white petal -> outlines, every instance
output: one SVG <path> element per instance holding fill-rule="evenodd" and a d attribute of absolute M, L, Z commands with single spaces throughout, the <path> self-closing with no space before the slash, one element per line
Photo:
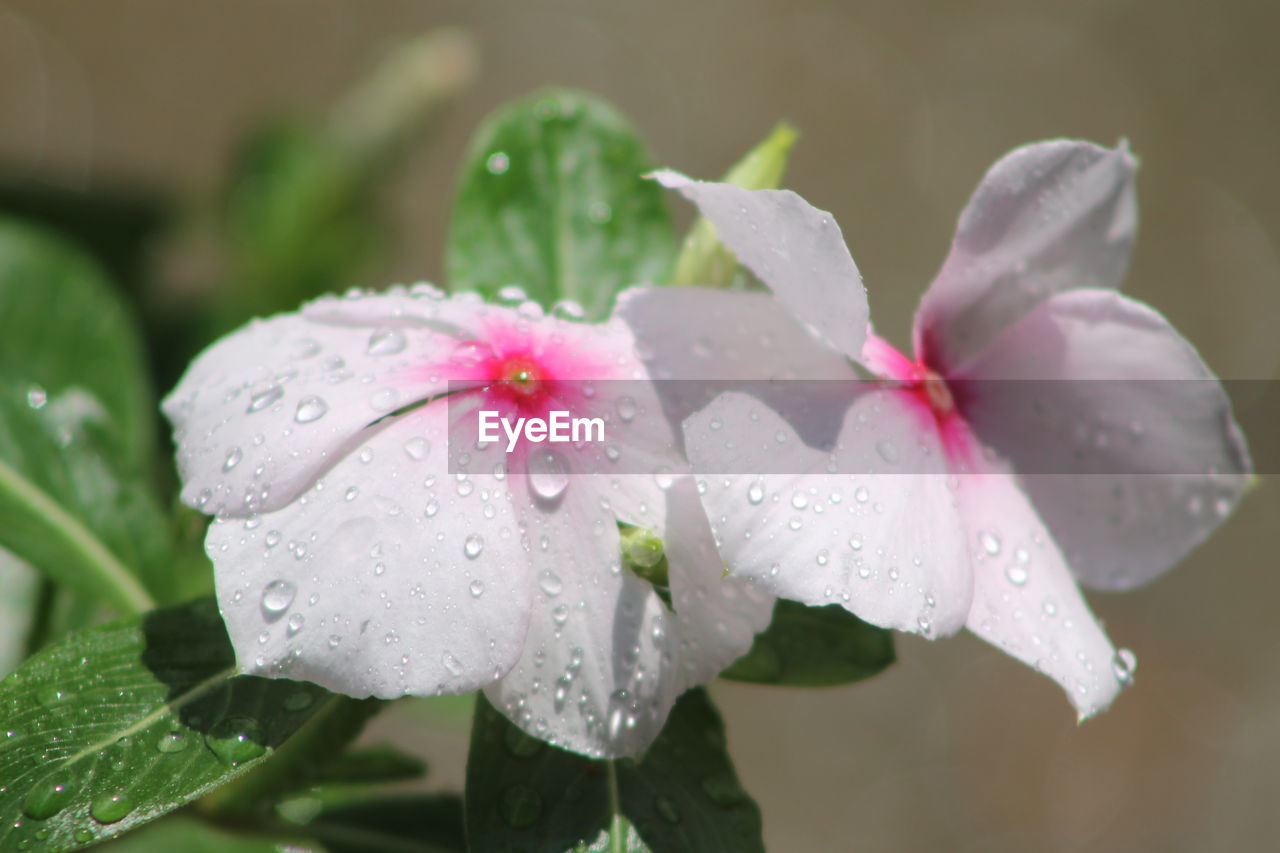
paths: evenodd
<path fill-rule="evenodd" d="M 221 518 L 210 527 L 206 547 L 214 563 L 219 603 L 243 672 L 307 680 L 355 697 L 463 693 L 493 681 L 510 668 L 522 650 L 533 578 L 504 482 L 478 476 L 462 482 L 445 472 L 445 407 L 437 401 L 382 427 L 287 507 L 249 519 Z"/>
<path fill-rule="evenodd" d="M 633 755 L 648 746 L 660 731 L 676 699 L 685 689 L 707 682 L 749 649 L 756 632 L 768 626 L 773 600 L 737 581 L 721 578 L 721 566 L 691 479 L 683 476 L 665 493 L 672 504 L 662 512 L 672 520 L 667 547 L 674 614 L 650 585 L 619 566 L 619 539 L 614 516 L 601 506 L 587 479 L 569 485 L 562 503 L 549 513 L 545 505 L 533 504 L 528 512 L 530 545 L 538 571 L 534 607 L 524 654 L 509 676 L 485 690 L 494 705 L 525 730 L 565 748 L 595 756 Z"/>
<path fill-rule="evenodd" d="M 491 702 L 523 729 L 564 748 L 594 756 L 630 755 L 646 746 L 659 731 L 669 708 L 670 676 L 663 670 L 676 666 L 674 658 L 662 659 L 669 642 L 660 635 L 655 639 L 654 625 L 666 621 L 666 608 L 649 583 L 621 569 L 619 536 L 614 515 L 602 506 L 587 477 L 572 481 L 553 510 L 535 504 L 525 509 L 527 532 L 536 577 L 532 609 L 524 652 L 508 676 L 485 690 Z M 514 490 L 520 477 L 512 477 Z"/>
<path fill-rule="evenodd" d="M 916 354 L 936 370 L 947 374 L 983 348 L 1000 330 L 1050 295 L 1072 288 L 1118 286 L 1125 272 L 1136 232 L 1137 212 L 1133 181 L 1136 163 L 1124 144 L 1110 150 L 1086 142 L 1058 140 L 1017 148 L 994 165 L 980 183 L 960 217 L 949 256 L 922 301 L 915 321 Z"/>
<path fill-rule="evenodd" d="M 670 520 L 665 542 L 675 626 L 679 633 L 680 678 L 671 697 L 672 702 L 685 690 L 708 682 L 749 650 L 756 634 L 769 626 L 775 600 L 741 578 L 727 576 L 692 477 L 683 476 L 668 492 L 668 515 Z"/>
<path fill-rule="evenodd" d="M 849 379 L 855 376 L 846 357 L 816 342 L 792 315 L 767 293 L 729 291 L 690 287 L 674 288 L 634 288 L 620 294 L 614 315 L 626 322 L 636 337 L 637 347 L 650 375 L 657 380 L 704 380 Z"/>
<path fill-rule="evenodd" d="M 731 184 L 695 181 L 672 171 L 659 171 L 653 176 L 664 185 L 684 194 L 716 228 L 721 241 L 737 256 L 738 260 L 769 286 L 782 304 L 823 343 L 854 359 L 860 354 L 870 313 L 862 280 L 833 216 L 812 206 L 794 192 L 783 190 L 747 190 Z"/>
<path fill-rule="evenodd" d="M 324 301 L 329 319 L 323 322 L 293 313 L 255 321 L 215 343 L 195 360 L 162 407 L 174 425 L 184 502 L 207 513 L 240 516 L 283 508 L 362 437 L 363 429 L 391 412 L 441 390 L 448 377 L 430 376 L 423 368 L 447 356 L 457 342 L 420 323 L 411 324 L 402 316 L 407 305 L 432 303 L 395 295 Z M 341 315 L 342 305 L 356 313 Z"/>
<path fill-rule="evenodd" d="M 1190 344 L 1157 311 L 1111 291 L 1083 290 L 1053 296 L 1008 328 L 952 382 L 978 435 L 1012 461 L 1035 505 L 1064 551 L 1076 575 L 1090 585 L 1120 589 L 1145 582 L 1165 571 L 1219 526 L 1248 488 L 1249 457 L 1224 390 Z"/>
<path fill-rule="evenodd" d="M 936 431 L 922 429 L 916 414 L 897 392 L 878 390 L 861 395 L 846 415 L 836 450 L 831 454 L 805 446 L 788 423 L 752 397 L 726 393 L 684 425 L 690 460 L 706 485 L 702 497 L 723 558 L 733 573 L 776 595 L 812 605 L 838 603 L 870 623 L 937 637 L 960 629 L 969 610 L 971 584 L 960 520 Z"/>
<path fill-rule="evenodd" d="M 1118 655 L 1082 597 L 1061 554 L 1027 498 L 1019 491 L 1016 479 L 991 465 L 984 469 L 991 472 L 960 475 L 959 493 L 967 534 L 966 550 L 973 555 L 973 605 L 966 625 L 981 638 L 1054 679 L 1063 687 L 1082 719 L 1106 708 L 1132 677 L 1132 661 Z"/>

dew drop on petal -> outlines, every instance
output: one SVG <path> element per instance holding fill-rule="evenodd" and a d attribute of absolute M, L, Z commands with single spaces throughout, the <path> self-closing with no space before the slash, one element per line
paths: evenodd
<path fill-rule="evenodd" d="M 764 501 L 765 493 L 763 482 L 756 480 L 749 485 L 747 492 L 748 502 L 753 505 L 759 505 Z"/>
<path fill-rule="evenodd" d="M 243 458 L 243 451 L 238 447 L 233 447 L 227 453 L 222 468 L 223 472 L 229 472 L 237 466 Z"/>
<path fill-rule="evenodd" d="M 1115 654 L 1112 661 L 1112 673 L 1122 685 L 1127 685 L 1132 682 L 1137 664 L 1136 656 L 1132 651 L 1126 648 L 1120 648 Z"/>
<path fill-rule="evenodd" d="M 424 438 L 420 437 L 415 437 L 406 442 L 404 448 L 406 453 L 411 459 L 420 460 L 426 457 L 430 448 L 428 441 Z"/>
<path fill-rule="evenodd" d="M 876 450 L 880 457 L 886 462 L 892 464 L 897 463 L 900 457 L 898 449 L 895 443 L 887 439 L 882 439 L 876 443 Z"/>
<path fill-rule="evenodd" d="M 469 585 L 470 594 L 475 598 L 479 598 L 484 592 L 485 586 L 483 582 L 479 580 L 473 580 Z"/>
<path fill-rule="evenodd" d="M 296 597 L 297 587 L 291 582 L 280 578 L 269 583 L 264 589 L 261 600 L 261 608 L 264 615 L 270 620 L 276 618 L 290 607 Z"/>
<path fill-rule="evenodd" d="M 483 538 L 477 534 L 471 534 L 466 537 L 464 544 L 464 552 L 465 556 L 471 559 L 477 558 L 482 552 L 484 545 Z"/>
<path fill-rule="evenodd" d="M 1001 549 L 1001 543 L 998 537 L 994 534 L 988 531 L 981 531 L 978 535 L 980 545 L 986 553 L 991 556 L 995 556 L 999 554 Z"/>
<path fill-rule="evenodd" d="M 539 576 L 539 585 L 545 594 L 553 597 L 559 595 L 563 587 L 562 581 L 558 575 L 550 570 L 543 570 Z"/>
<path fill-rule="evenodd" d="M 634 420 L 637 414 L 637 406 L 635 400 L 629 396 L 624 396 L 619 398 L 616 405 L 619 416 L 623 423 L 629 423 Z"/>
<path fill-rule="evenodd" d="M 564 492 L 568 484 L 568 467 L 563 457 L 554 450 L 538 450 L 531 455 L 528 464 L 528 471 L 531 487 L 536 495 L 546 500 L 554 500 Z"/>
<path fill-rule="evenodd" d="M 328 412 L 328 405 L 321 397 L 311 396 L 300 401 L 295 412 L 294 420 L 299 423 L 309 423 L 319 420 Z"/>
<path fill-rule="evenodd" d="M 458 676 L 462 674 L 463 670 L 463 665 L 459 659 L 447 651 L 443 653 L 441 661 L 446 670 L 453 676 Z"/>
<path fill-rule="evenodd" d="M 401 330 L 392 328 L 376 330 L 371 336 L 368 342 L 367 351 L 368 355 L 393 355 L 401 352 L 407 347 L 407 338 Z"/>
<path fill-rule="evenodd" d="M 1015 564 L 1010 566 L 1004 571 L 1009 582 L 1017 586 L 1022 586 L 1028 581 L 1028 573 L 1025 567 Z"/>
<path fill-rule="evenodd" d="M 249 413 L 256 413 L 272 405 L 281 399 L 284 393 L 283 388 L 277 385 L 273 385 L 251 397 L 246 412 Z"/>

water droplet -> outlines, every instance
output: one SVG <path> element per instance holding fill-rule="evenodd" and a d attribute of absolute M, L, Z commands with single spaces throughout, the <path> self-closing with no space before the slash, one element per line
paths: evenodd
<path fill-rule="evenodd" d="M 1016 586 L 1022 586 L 1028 581 L 1028 572 L 1023 566 L 1015 564 L 1007 567 L 1005 573 L 1008 581 Z"/>
<path fill-rule="evenodd" d="M 749 485 L 747 493 L 749 503 L 753 505 L 758 505 L 763 502 L 765 495 L 765 491 L 762 481 L 756 480 Z"/>
<path fill-rule="evenodd" d="M 282 538 L 281 532 L 277 530 L 271 530 L 266 533 L 264 537 L 264 545 L 268 548 L 272 548 L 279 544 Z"/>
<path fill-rule="evenodd" d="M 855 491 L 854 496 L 855 500 L 859 503 L 866 503 L 869 499 L 869 492 L 867 488 L 863 486 L 859 486 Z"/>
<path fill-rule="evenodd" d="M 290 607 L 295 598 L 297 589 L 295 584 L 287 580 L 277 579 L 269 583 L 264 589 L 261 600 L 261 608 L 264 616 L 269 621 L 274 621 Z"/>
<path fill-rule="evenodd" d="M 1137 664 L 1136 655 L 1130 650 L 1126 648 L 1120 648 L 1115 654 L 1112 661 L 1112 672 L 1120 683 L 1126 686 L 1132 682 Z"/>
<path fill-rule="evenodd" d="M 506 173 L 510 167 L 510 161 L 508 155 L 504 152 L 498 151 L 490 154 L 486 161 L 486 170 L 492 175 L 498 176 Z"/>
<path fill-rule="evenodd" d="M 246 717 L 232 716 L 219 721 L 205 736 L 205 742 L 219 760 L 229 766 L 235 766 L 262 756 L 266 751 L 266 747 L 261 743 L 263 739 L 258 722 Z"/>
<path fill-rule="evenodd" d="M 464 554 L 469 558 L 474 559 L 480 555 L 484 546 L 484 540 L 479 534 L 471 534 L 466 537 L 464 544 Z"/>
<path fill-rule="evenodd" d="M 272 405 L 280 400 L 284 393 L 283 388 L 277 385 L 273 385 L 262 391 L 252 396 L 246 411 L 248 413 L 256 413 Z"/>
<path fill-rule="evenodd" d="M 293 352 L 291 357 L 296 360 L 302 360 L 313 357 L 321 351 L 321 345 L 313 339 L 309 338 L 304 338 L 297 341 L 294 347 Z"/>
<path fill-rule="evenodd" d="M 562 590 L 563 585 L 559 576 L 550 570 L 544 570 L 540 573 L 539 580 L 539 584 L 542 590 L 549 596 L 553 597 L 559 595 Z"/>
<path fill-rule="evenodd" d="M 1054 617 L 1057 612 L 1057 604 L 1050 600 L 1045 600 L 1042 604 L 1042 610 L 1045 615 L 1049 617 Z"/>
<path fill-rule="evenodd" d="M 979 542 L 984 551 L 991 556 L 995 556 L 999 554 L 1001 549 L 1001 543 L 998 537 L 994 534 L 988 531 L 981 531 L 978 535 Z"/>
<path fill-rule="evenodd" d="M 424 515 L 428 518 L 434 517 L 439 512 L 439 503 L 434 497 L 427 502 L 424 511 Z"/>
<path fill-rule="evenodd" d="M 299 613 L 295 613 L 290 616 L 287 623 L 288 635 L 293 636 L 300 632 L 305 625 L 305 617 Z"/>
<path fill-rule="evenodd" d="M 798 510 L 804 510 L 808 505 L 808 497 L 801 492 L 795 492 L 791 499 L 791 505 Z"/>
<path fill-rule="evenodd" d="M 624 396 L 619 398 L 616 405 L 620 419 L 625 423 L 629 423 L 634 420 L 637 414 L 637 406 L 635 400 L 629 396 Z"/>
<path fill-rule="evenodd" d="M 28 388 L 26 397 L 28 406 L 33 409 L 39 410 L 46 405 L 48 398 L 46 390 L 41 386 L 37 384 L 33 384 Z"/>
<path fill-rule="evenodd" d="M 573 300 L 562 300 L 555 303 L 552 308 L 552 314 L 561 319 L 579 321 L 585 319 L 585 309 L 577 302 Z"/>
<path fill-rule="evenodd" d="M 415 437 L 406 442 L 404 448 L 406 453 L 411 459 L 420 460 L 427 456 L 430 448 L 429 442 L 425 438 Z"/>
<path fill-rule="evenodd" d="M 462 662 L 456 657 L 447 651 L 442 654 L 441 663 L 452 676 L 458 676 L 462 674 L 464 668 Z"/>
<path fill-rule="evenodd" d="M 553 620 L 557 626 L 563 626 L 567 621 L 569 617 L 569 611 L 567 605 L 561 604 L 555 607 L 552 612 L 552 616 Z"/>
<path fill-rule="evenodd" d="M 367 347 L 367 354 L 377 356 L 398 354 L 407 347 L 407 338 L 400 329 L 388 328 L 375 331 L 369 339 Z"/>
<path fill-rule="evenodd" d="M 483 582 L 479 580 L 473 580 L 469 585 L 469 590 L 472 597 L 478 598 L 483 594 L 485 586 Z"/>
<path fill-rule="evenodd" d="M 43 820 L 53 817 L 69 805 L 75 796 L 76 789 L 69 776 L 61 775 L 50 780 L 37 784 L 29 793 L 23 803 L 23 813 L 36 820 Z"/>
<path fill-rule="evenodd" d="M 299 423 L 309 423 L 317 421 L 327 413 L 328 405 L 321 397 L 311 396 L 300 401 L 295 412 L 294 420 Z"/>
<path fill-rule="evenodd" d="M 110 824 L 118 822 L 133 812 L 135 807 L 132 801 L 120 794 L 99 797 L 94 800 L 90 807 L 90 814 L 98 822 L 104 824 Z"/>
<path fill-rule="evenodd" d="M 535 825 L 542 813 L 542 801 L 538 792 L 526 784 L 518 783 L 507 787 L 499 797 L 499 810 L 504 820 L 513 828 L 522 829 Z"/>
<path fill-rule="evenodd" d="M 528 464 L 528 471 L 531 487 L 536 495 L 546 500 L 554 500 L 564 492 L 568 484 L 568 465 L 562 456 L 554 450 L 538 450 L 531 455 Z"/>
<path fill-rule="evenodd" d="M 891 464 L 898 463 L 900 456 L 897 446 L 891 441 L 887 439 L 882 439 L 876 443 L 876 448 L 877 452 L 884 461 Z"/>
<path fill-rule="evenodd" d="M 243 451 L 238 447 L 233 447 L 227 453 L 222 468 L 223 472 L 230 472 L 239 464 L 243 457 Z"/>
<path fill-rule="evenodd" d="M 344 495 L 344 500 L 348 502 L 352 501 L 359 495 L 359 489 L 355 486 L 349 486 Z"/>
<path fill-rule="evenodd" d="M 184 751 L 189 747 L 191 740 L 184 731 L 174 730 L 162 736 L 157 742 L 156 747 L 160 753 L 170 754 Z"/>

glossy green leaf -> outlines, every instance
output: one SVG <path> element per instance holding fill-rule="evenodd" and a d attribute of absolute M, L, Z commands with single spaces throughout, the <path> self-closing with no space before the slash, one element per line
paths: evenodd
<path fill-rule="evenodd" d="M 267 761 L 283 743 L 336 698 L 314 685 L 235 675 L 233 651 L 213 602 L 197 602 L 92 629 L 39 653 L 0 684 L 0 850 L 67 851 L 131 830 L 193 800 Z"/>
<path fill-rule="evenodd" d="M 454 207 L 445 261 L 450 289 L 474 289 L 491 297 L 505 287 L 518 287 L 546 308 L 559 299 L 580 303 L 589 320 L 607 316 L 616 293 L 629 285 L 661 281 L 671 267 L 673 236 L 662 188 L 641 177 L 655 166 L 630 125 L 614 108 L 597 98 L 574 91 L 544 91 L 501 108 L 481 126 L 472 141 Z"/>
<path fill-rule="evenodd" d="M 822 687 L 856 682 L 881 672 L 895 660 L 891 632 L 868 624 L 838 605 L 811 607 L 790 601 L 778 600 L 770 627 L 757 636 L 749 652 L 723 672 L 721 677 L 738 681 L 804 687 Z"/>
<path fill-rule="evenodd" d="M 170 602 L 179 580 L 173 572 L 169 523 L 139 469 L 128 465 L 104 406 L 79 387 L 52 397 L 32 398 L 29 392 L 0 381 L 0 523 L 0 544 L 41 572 L 77 591 L 97 597 L 126 612 L 146 610 L 155 598 Z"/>
<path fill-rule="evenodd" d="M 40 394 L 54 396 L 77 387 L 85 390 L 102 403 L 122 440 L 122 448 L 133 465 L 141 464 L 153 448 L 155 410 L 135 321 L 98 268 L 70 244 L 17 223 L 0 219 L 0 377 Z"/>
<path fill-rule="evenodd" d="M 304 832 L 320 842 L 331 853 L 463 853 L 467 850 L 464 831 L 462 798 L 455 794 L 398 794 L 326 808 L 305 826 Z"/>
<path fill-rule="evenodd" d="M 737 258 L 720 243 L 715 227 L 704 217 L 698 217 L 682 243 L 671 281 L 675 285 L 692 285 L 712 287 L 729 287 L 738 271 Z M 721 181 L 753 190 L 777 188 L 781 183 L 788 161 L 790 150 L 798 136 L 794 128 L 784 123 L 778 125 L 767 138 L 755 147 L 728 171 Z"/>
<path fill-rule="evenodd" d="M 467 833 L 472 853 L 496 851 L 598 850 L 613 851 L 652 849 L 653 853 L 750 853 L 763 850 L 760 810 L 738 781 L 727 752 L 723 724 L 704 690 L 688 691 L 675 705 L 663 731 L 642 757 L 611 762 L 588 759 L 526 735 L 485 701 L 478 702 L 467 771 Z"/>

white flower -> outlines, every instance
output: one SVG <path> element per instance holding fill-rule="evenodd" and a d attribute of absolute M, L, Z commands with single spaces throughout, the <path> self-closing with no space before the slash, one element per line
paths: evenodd
<path fill-rule="evenodd" d="M 670 476 L 682 466 L 627 327 L 617 320 L 592 326 L 543 315 L 535 304 L 500 308 L 421 286 L 409 291 L 318 300 L 293 313 L 253 322 L 213 345 L 195 361 L 163 407 L 175 426 L 184 502 L 217 516 L 207 536 L 220 606 L 243 672 L 308 680 L 353 696 L 431 695 L 484 689 L 493 703 L 526 731 L 568 748 L 597 756 L 633 753 L 651 742 L 680 692 L 710 679 L 745 651 L 770 616 L 772 600 L 723 575 L 691 478 Z M 513 455 L 511 468 L 476 459 L 506 461 L 496 447 L 476 448 L 472 417 L 479 408 L 540 415 L 552 406 L 607 420 L 616 454 L 642 457 L 624 474 L 597 473 L 601 447 L 557 445 L 552 465 L 537 469 L 526 447 Z M 667 541 L 671 608 L 653 587 L 620 566 L 618 521 L 646 527 Z M 649 412 L 649 417 L 620 417 L 620 408 Z M 467 461 L 475 450 L 469 474 L 448 463 Z"/>
<path fill-rule="evenodd" d="M 685 424 L 688 455 L 698 472 L 734 471 L 738 476 L 707 477 L 706 504 L 722 553 L 734 573 L 777 595 L 816 605 L 838 602 L 869 622 L 934 637 L 967 628 L 1061 683 L 1082 717 L 1103 709 L 1132 678 L 1133 653 L 1114 650 L 1075 584 L 1117 589 L 1145 582 L 1164 571 L 1222 522 L 1246 489 L 1251 463 L 1223 390 L 1193 349 L 1159 313 L 1114 291 L 1125 271 L 1135 232 L 1134 161 L 1123 145 L 1113 151 L 1082 142 L 1055 141 L 1018 148 L 991 168 L 961 216 L 951 252 L 916 314 L 914 359 L 864 331 L 861 278 L 829 217 L 788 192 L 754 192 L 661 172 L 657 178 L 695 202 L 727 245 L 824 344 L 894 383 L 857 393 L 830 451 L 805 446 L 788 420 L 743 393 L 726 394 Z"/>

